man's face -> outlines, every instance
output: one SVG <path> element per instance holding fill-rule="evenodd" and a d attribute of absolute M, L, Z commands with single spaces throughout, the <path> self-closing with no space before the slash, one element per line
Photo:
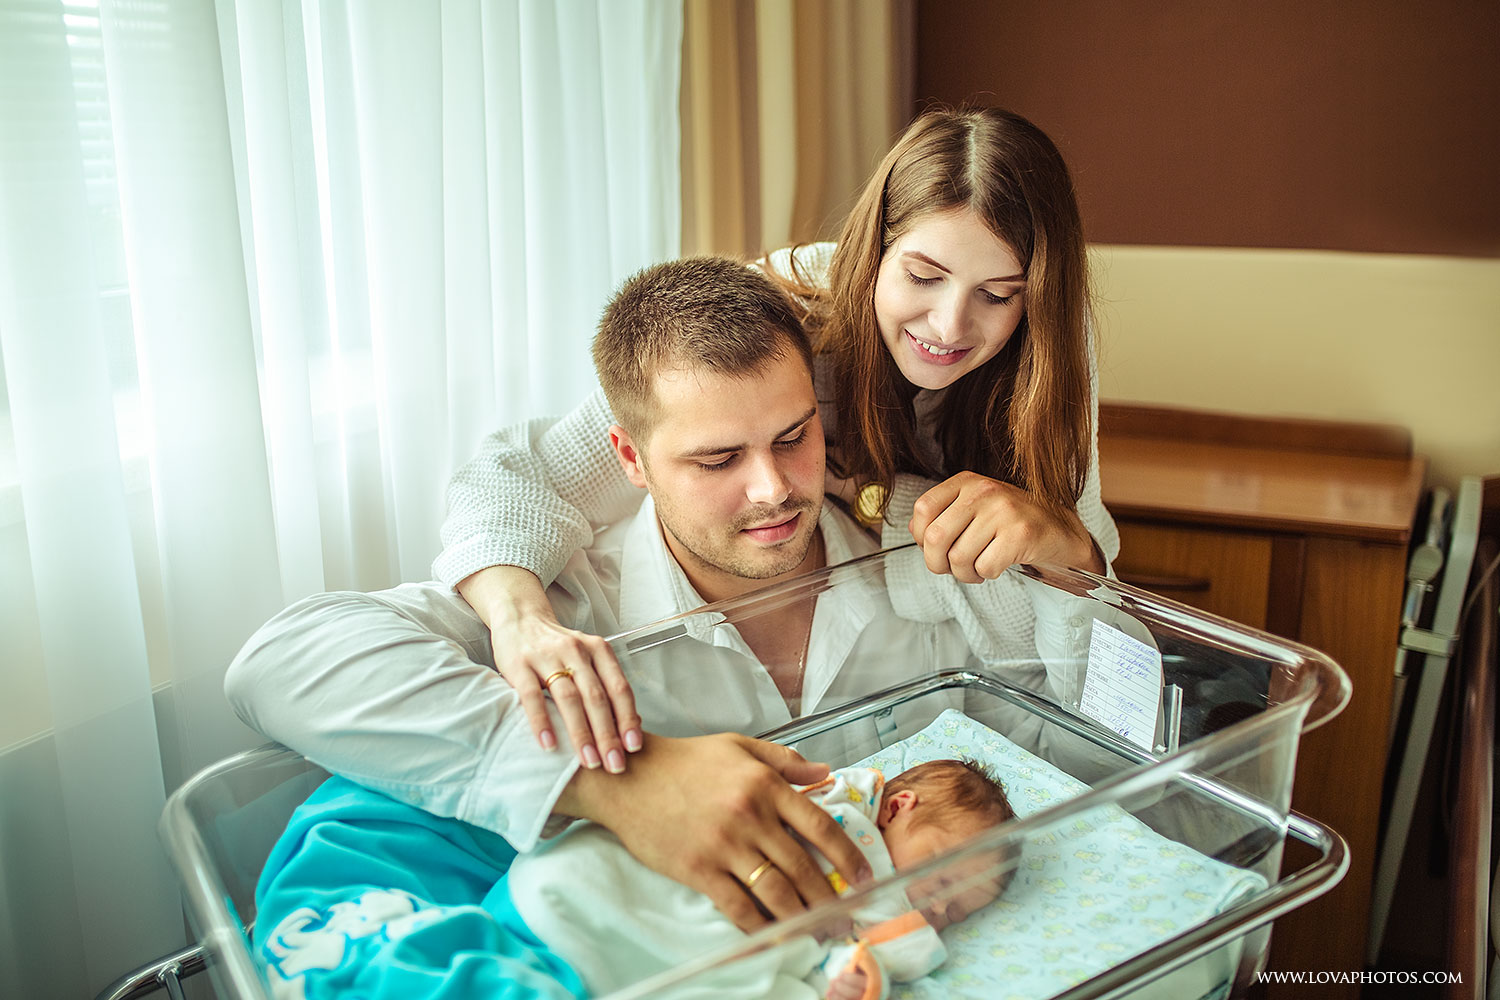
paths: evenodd
<path fill-rule="evenodd" d="M 745 581 L 763 582 L 804 569 L 814 537 L 823 496 L 825 449 L 810 373 L 800 355 L 790 348 L 758 374 L 729 378 L 710 371 L 671 370 L 657 374 L 655 387 L 658 417 L 645 442 L 634 442 L 621 427 L 611 428 L 611 438 L 630 481 L 651 491 L 669 549 L 702 595 L 711 600 L 746 590 Z"/>

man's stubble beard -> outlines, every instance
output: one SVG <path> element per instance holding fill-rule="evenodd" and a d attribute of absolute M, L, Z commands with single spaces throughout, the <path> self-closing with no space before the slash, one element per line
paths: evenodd
<path fill-rule="evenodd" d="M 743 512 L 723 531 L 720 553 L 708 552 L 702 540 L 685 534 L 674 525 L 676 509 L 669 505 L 665 510 L 658 502 L 657 513 L 663 527 L 679 545 L 703 566 L 741 579 L 758 580 L 780 576 L 798 567 L 806 558 L 816 537 L 818 503 L 806 498 L 790 498 L 777 506 L 759 506 Z M 739 538 L 739 533 L 750 526 L 793 514 L 802 513 L 806 518 L 798 527 L 799 534 L 777 546 L 756 550 L 738 548 L 754 544 Z M 755 558 L 755 553 L 764 556 L 764 560 Z"/>

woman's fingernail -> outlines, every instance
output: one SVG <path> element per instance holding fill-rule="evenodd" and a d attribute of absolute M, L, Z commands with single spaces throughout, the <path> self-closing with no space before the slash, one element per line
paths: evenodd
<path fill-rule="evenodd" d="M 596 769 L 600 767 L 601 761 L 598 752 L 592 744 L 586 744 L 581 751 L 581 756 L 585 766 L 591 769 Z"/>
<path fill-rule="evenodd" d="M 872 869 L 867 865 L 861 865 L 857 872 L 857 876 L 856 881 L 861 883 L 868 881 L 872 878 Z"/>
<path fill-rule="evenodd" d="M 624 755 L 617 749 L 611 750 L 607 756 L 607 769 L 610 773 L 617 774 L 623 773 L 625 769 Z"/>
<path fill-rule="evenodd" d="M 544 730 L 540 735 L 540 743 L 544 750 L 549 751 L 555 750 L 557 745 L 555 735 L 549 730 Z"/>
<path fill-rule="evenodd" d="M 624 741 L 627 751 L 632 752 L 638 752 L 643 747 L 642 733 L 636 729 L 630 729 L 624 735 Z"/>

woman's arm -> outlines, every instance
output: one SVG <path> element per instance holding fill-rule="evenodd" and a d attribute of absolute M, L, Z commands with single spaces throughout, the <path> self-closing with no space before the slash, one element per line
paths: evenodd
<path fill-rule="evenodd" d="M 497 431 L 486 439 L 479 454 L 456 473 L 448 487 L 448 516 L 441 533 L 445 548 L 433 565 L 436 578 L 455 587 L 490 630 L 498 673 L 518 692 L 538 743 L 547 750 L 558 743 L 542 701 L 546 681 L 580 759 L 588 766 L 623 770 L 625 753 L 640 749 L 640 724 L 631 690 L 610 647 L 597 637 L 560 626 L 543 591 L 572 556 L 592 540 L 594 529 L 631 515 L 643 494 L 626 480 L 607 438 L 613 419 L 602 393 L 598 391 L 561 419 L 536 420 Z"/>
<path fill-rule="evenodd" d="M 1077 504 L 1077 512 L 1084 526 L 1092 537 L 1105 564 L 1104 574 L 1113 575 L 1112 567 L 1119 554 L 1120 540 L 1118 529 L 1112 517 L 1102 502 L 1099 462 L 1099 394 L 1097 354 L 1091 350 L 1090 355 L 1090 412 L 1091 426 L 1089 467 L 1083 490 Z M 1094 335 L 1091 330 L 1090 337 L 1092 343 Z"/>
<path fill-rule="evenodd" d="M 642 731 L 631 688 L 610 645 L 602 638 L 561 625 L 537 576 L 516 566 L 493 566 L 461 581 L 456 589 L 490 629 L 496 669 L 515 690 L 540 745 L 549 751 L 558 745 L 546 707 L 545 693 L 550 693 L 581 762 L 588 768 L 603 767 L 615 774 L 625 770 L 624 752 L 634 753 L 642 748 Z"/>
<path fill-rule="evenodd" d="M 448 512 L 442 528 L 443 551 L 434 563 L 434 577 L 451 586 L 490 566 L 509 565 L 527 569 L 549 586 L 572 555 L 588 545 L 596 528 L 615 523 L 638 509 L 642 493 L 625 478 L 607 438 L 613 419 L 602 392 L 597 391 L 563 418 L 535 420 L 501 429 L 485 439 L 478 454 L 455 474 L 447 487 Z"/>

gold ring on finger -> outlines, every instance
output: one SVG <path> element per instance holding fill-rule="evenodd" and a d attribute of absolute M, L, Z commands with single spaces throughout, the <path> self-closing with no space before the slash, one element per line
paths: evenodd
<path fill-rule="evenodd" d="M 753 870 L 745 880 L 745 884 L 747 888 L 753 888 L 757 881 L 765 875 L 770 870 L 774 867 L 773 862 L 768 859 L 765 860 Z"/>
<path fill-rule="evenodd" d="M 550 690 L 551 685 L 558 680 L 572 677 L 572 672 L 570 669 L 564 668 L 556 671 L 548 676 L 543 682 L 543 686 Z"/>

